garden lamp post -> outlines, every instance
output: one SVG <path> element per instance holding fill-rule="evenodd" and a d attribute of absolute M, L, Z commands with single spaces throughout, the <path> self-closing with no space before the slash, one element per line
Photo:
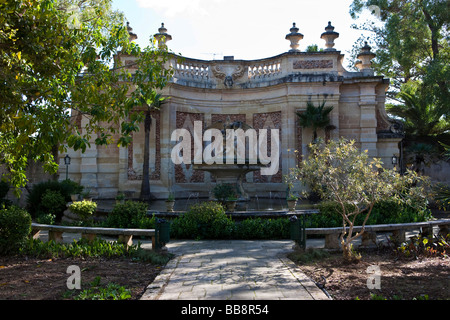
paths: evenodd
<path fill-rule="evenodd" d="M 392 158 L 392 163 L 394 166 L 395 167 L 397 165 L 398 159 L 396 155 L 393 155 Z"/>
<path fill-rule="evenodd" d="M 68 178 L 68 166 L 70 165 L 71 161 L 71 157 L 67 154 L 64 158 L 64 162 L 66 166 L 66 181 Z"/>

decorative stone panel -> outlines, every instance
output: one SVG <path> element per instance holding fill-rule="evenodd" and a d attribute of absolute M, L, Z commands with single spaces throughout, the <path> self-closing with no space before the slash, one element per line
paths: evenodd
<path fill-rule="evenodd" d="M 271 151 L 271 138 L 270 129 L 279 129 L 280 147 L 283 133 L 282 132 L 282 127 L 281 111 L 276 112 L 260 113 L 253 114 L 253 128 L 257 130 L 262 129 L 268 129 L 267 148 L 269 154 Z M 282 169 L 281 152 L 281 148 L 280 150 L 279 169 L 277 173 L 271 176 L 261 175 L 259 170 L 254 172 L 253 181 L 257 183 L 265 183 L 269 182 L 274 183 L 282 183 Z"/>
<path fill-rule="evenodd" d="M 204 114 L 198 113 L 181 112 L 177 111 L 176 114 L 176 128 L 181 129 L 183 128 L 188 130 L 191 134 L 191 163 L 193 163 L 194 151 L 194 130 L 194 121 L 202 121 L 204 128 L 205 128 L 204 118 Z M 175 183 L 204 183 L 204 171 L 198 170 L 194 170 L 192 164 L 183 164 L 175 165 Z"/>
<path fill-rule="evenodd" d="M 326 69 L 333 68 L 333 60 L 300 60 L 293 62 L 293 69 Z"/>

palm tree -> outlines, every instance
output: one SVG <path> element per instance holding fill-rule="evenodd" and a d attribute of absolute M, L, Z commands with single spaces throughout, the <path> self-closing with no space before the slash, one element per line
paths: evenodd
<path fill-rule="evenodd" d="M 144 147 L 143 175 L 142 177 L 141 192 L 140 198 L 144 201 L 148 201 L 152 198 L 150 190 L 150 175 L 149 171 L 150 159 L 149 152 L 150 154 L 150 133 L 152 120 L 151 115 L 152 110 L 160 110 L 161 106 L 166 102 L 164 96 L 163 98 L 161 94 L 154 92 L 151 104 L 146 104 L 147 108 L 145 112 L 144 129 L 145 134 Z"/>
<path fill-rule="evenodd" d="M 450 121 L 447 121 L 444 116 L 443 109 L 437 105 L 431 96 L 421 92 L 418 87 L 412 86 L 405 86 L 402 91 L 398 94 L 399 98 L 405 103 L 397 105 L 386 105 L 386 111 L 390 114 L 403 119 L 404 123 L 405 132 L 411 136 L 416 137 L 424 137 L 432 135 L 439 135 L 449 131 L 450 129 Z"/>
<path fill-rule="evenodd" d="M 333 109 L 333 107 L 325 107 L 326 101 L 323 101 L 322 104 L 317 107 L 316 108 L 312 102 L 308 101 L 307 103 L 307 107 L 305 112 L 297 112 L 297 116 L 299 117 L 299 122 L 300 126 L 307 128 L 313 128 L 313 142 L 317 141 L 317 129 L 330 129 L 334 127 L 330 126 L 331 119 L 330 121 L 329 115 Z"/>

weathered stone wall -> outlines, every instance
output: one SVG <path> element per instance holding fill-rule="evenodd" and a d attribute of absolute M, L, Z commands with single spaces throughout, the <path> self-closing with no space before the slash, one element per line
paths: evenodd
<path fill-rule="evenodd" d="M 297 113 L 305 110 L 308 100 L 319 106 L 325 100 L 327 106 L 333 106 L 331 120 L 334 130 L 328 131 L 320 130 L 318 135 L 329 140 L 343 136 L 355 140 L 360 149 L 367 149 L 372 156 L 382 157 L 387 167 L 392 166 L 390 160 L 393 154 L 398 154 L 398 139 L 388 135 L 379 138 L 379 133 L 389 131 L 390 123 L 384 109 L 385 90 L 388 84 L 386 80 L 369 72 L 348 72 L 342 66 L 343 55 L 336 51 L 315 53 L 287 53 L 271 58 L 252 61 L 233 60 L 211 61 L 187 59 L 180 63 L 175 57 L 167 63 L 175 69 L 174 77 L 161 93 L 170 98 L 158 112 L 153 112 L 150 139 L 150 177 L 152 194 L 159 198 L 165 198 L 169 192 L 176 192 L 178 197 L 194 192 L 207 196 L 216 181 L 208 172 L 193 169 L 193 165 L 186 164 L 174 165 L 170 157 L 172 148 L 178 143 L 170 140 L 173 130 L 183 128 L 188 129 L 192 136 L 191 143 L 193 149 L 193 137 L 194 121 L 201 121 L 204 130 L 213 123 L 227 120 L 242 121 L 256 129 L 278 129 L 280 133 L 280 159 L 278 172 L 271 176 L 263 176 L 258 172 L 247 173 L 243 187 L 251 194 L 263 195 L 269 192 L 285 192 L 286 186 L 283 182 L 283 175 L 288 173 L 289 168 L 298 164 L 302 156 L 307 156 L 308 146 L 312 139 L 312 129 L 299 127 Z M 144 143 L 144 129 L 142 124 L 140 130 L 134 134 L 132 143 L 126 149 L 111 145 L 107 147 L 92 145 L 85 153 L 71 152 L 72 164 L 69 169 L 70 178 L 94 190 L 94 194 L 101 198 L 114 198 L 118 191 L 126 192 L 131 197 L 139 197 L 141 183 Z M 125 55 L 125 63 L 134 59 Z M 66 172 L 61 167 L 60 178 Z M 85 119 L 80 119 L 81 125 Z"/>

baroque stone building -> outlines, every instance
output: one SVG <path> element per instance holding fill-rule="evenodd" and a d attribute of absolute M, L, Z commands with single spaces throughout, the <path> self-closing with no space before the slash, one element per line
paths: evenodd
<path fill-rule="evenodd" d="M 150 177 L 151 193 L 158 198 L 165 199 L 169 192 L 174 192 L 177 198 L 187 197 L 189 193 L 198 192 L 203 196 L 207 195 L 214 185 L 216 179 L 208 172 L 194 169 L 192 164 L 174 164 L 171 158 L 171 151 L 177 142 L 170 139 L 174 130 L 183 128 L 193 132 L 195 121 L 201 121 L 203 130 L 214 123 L 230 121 L 248 124 L 257 131 L 261 129 L 279 129 L 279 170 L 271 176 L 262 176 L 258 170 L 245 174 L 244 187 L 249 194 L 262 196 L 273 191 L 283 192 L 287 189 L 282 178 L 289 168 L 297 165 L 302 157 L 307 154 L 307 145 L 312 141 L 312 131 L 299 125 L 296 113 L 304 111 L 309 101 L 317 106 L 323 102 L 333 107 L 330 118 L 334 129 L 319 132 L 320 136 L 329 139 L 343 137 L 355 140 L 362 151 L 367 149 L 371 156 L 380 157 L 387 167 L 392 167 L 391 160 L 393 155 L 399 156 L 398 144 L 402 137 L 392 130 L 393 124 L 385 112 L 385 94 L 390 80 L 374 75 L 370 62 L 375 56 L 367 45 L 363 47 L 355 63 L 360 71 L 354 72 L 346 70 L 343 65 L 344 54 L 334 48 L 334 41 L 339 35 L 329 23 L 321 37 L 326 41 L 324 50 L 319 52 L 303 52 L 298 49 L 300 41 L 304 37 L 294 25 L 285 38 L 290 41 L 290 50 L 276 56 L 257 60 L 236 60 L 230 56 L 220 60 L 202 60 L 171 55 L 168 65 L 174 69 L 173 77 L 161 93 L 170 98 L 159 111 L 153 111 L 150 141 Z M 69 155 L 72 159 L 68 177 L 89 188 L 94 197 L 106 199 L 115 197 L 118 192 L 123 192 L 129 197 L 138 198 L 140 194 L 144 144 L 143 123 L 141 130 L 134 134 L 132 143 L 126 148 L 98 146 L 92 143 L 85 153 L 70 151 Z M 163 44 L 171 38 L 163 24 L 155 36 Z M 132 64 L 134 57 L 124 55 L 119 58 L 133 71 Z M 61 159 L 60 179 L 65 179 L 66 167 Z"/>

